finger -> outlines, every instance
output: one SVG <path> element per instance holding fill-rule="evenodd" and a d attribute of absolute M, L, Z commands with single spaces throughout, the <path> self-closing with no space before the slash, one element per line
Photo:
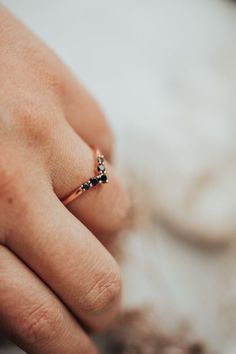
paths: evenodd
<path fill-rule="evenodd" d="M 28 353 L 33 354 L 94 354 L 97 352 L 90 340 L 64 306 L 48 288 L 12 253 L 6 248 L 0 245 L 0 328 L 19 346 Z"/>
<path fill-rule="evenodd" d="M 108 161 L 111 160 L 113 148 L 113 134 L 103 113 L 98 105 L 91 95 L 86 90 L 71 74 L 67 78 L 65 85 L 64 107 L 65 111 L 65 115 L 68 121 L 73 128 L 87 144 L 99 147 L 102 150 Z"/>
<path fill-rule="evenodd" d="M 31 199 L 24 214 L 19 221 L 21 225 L 16 234 L 6 237 L 6 245 L 12 250 L 49 286 L 74 314 L 92 329 L 99 330 L 105 327 L 111 322 L 118 312 L 120 299 L 120 276 L 118 266 L 109 253 L 84 225 L 73 216 L 61 203 L 51 189 L 42 191 L 38 185 L 36 191 L 32 192 Z"/>
<path fill-rule="evenodd" d="M 102 185 L 98 185 L 90 190 L 68 205 L 69 210 L 91 230 L 95 235 L 99 237 L 102 242 L 107 242 L 111 239 L 110 235 L 121 229 L 126 219 L 129 206 L 129 201 L 128 196 L 121 183 L 119 178 L 115 175 L 114 171 L 110 165 L 106 162 L 106 167 L 109 183 Z M 66 125 L 61 136 L 60 145 L 55 147 L 55 151 L 53 155 L 53 163 L 51 169 L 52 181 L 55 192 L 60 199 L 65 197 L 81 184 L 94 175 L 95 164 L 94 153 L 92 150 L 70 127 Z"/>

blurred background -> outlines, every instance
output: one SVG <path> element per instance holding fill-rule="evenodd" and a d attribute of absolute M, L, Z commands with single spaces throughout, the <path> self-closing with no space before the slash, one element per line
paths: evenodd
<path fill-rule="evenodd" d="M 103 108 L 114 129 L 117 140 L 117 165 L 127 184 L 133 197 L 134 213 L 133 229 L 127 232 L 126 238 L 122 241 L 125 255 L 122 265 L 125 282 L 123 312 L 144 309 L 149 306 L 158 318 L 150 320 L 153 328 L 157 328 L 172 336 L 185 327 L 183 341 L 201 343 L 193 354 L 205 353 L 236 354 L 236 249 L 235 245 L 236 231 L 236 21 L 236 2 L 224 0 L 85 0 L 38 1 L 34 0 L 2 0 L 1 2 L 14 13 L 48 44 L 52 47 L 97 99 Z M 0 354 L 22 353 L 13 347 L 0 347 Z M 153 351 L 138 350 L 131 353 L 164 353 L 155 349 L 153 343 Z M 149 321 L 147 313 L 143 321 Z M 179 351 L 165 353 L 184 353 Z"/>

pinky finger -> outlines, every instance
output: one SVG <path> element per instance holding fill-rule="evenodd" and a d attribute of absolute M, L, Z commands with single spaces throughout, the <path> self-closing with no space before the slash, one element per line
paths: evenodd
<path fill-rule="evenodd" d="M 55 295 L 10 251 L 6 248 L 0 245 L 0 331 L 4 332 L 7 336 L 29 354 L 95 354 L 97 352 L 87 336 L 80 327 L 76 321 Z"/>

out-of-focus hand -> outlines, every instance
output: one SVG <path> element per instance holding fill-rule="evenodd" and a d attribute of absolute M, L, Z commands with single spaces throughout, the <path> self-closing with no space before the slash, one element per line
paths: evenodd
<path fill-rule="evenodd" d="M 94 159 L 90 145 L 98 146 L 109 160 L 112 149 L 112 134 L 98 106 L 57 57 L 19 22 L 2 7 L 0 13 L 0 329 L 28 353 L 43 354 L 88 354 L 97 352 L 84 329 L 100 330 L 106 327 L 118 312 L 121 284 L 118 266 L 112 257 L 102 244 L 105 240 L 105 235 L 110 235 L 121 227 L 128 208 L 128 199 L 108 162 L 106 162 L 109 184 L 100 185 L 85 193 L 66 208 L 60 200 L 94 174 Z"/>

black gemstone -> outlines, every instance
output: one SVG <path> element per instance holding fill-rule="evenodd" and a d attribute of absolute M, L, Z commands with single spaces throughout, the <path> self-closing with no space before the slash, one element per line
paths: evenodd
<path fill-rule="evenodd" d="M 104 174 L 103 173 L 100 177 L 100 179 L 102 183 L 106 183 L 108 179 L 106 175 Z"/>
<path fill-rule="evenodd" d="M 100 172 L 104 172 L 105 170 L 105 166 L 101 164 L 102 165 L 98 165 L 97 170 Z"/>
<path fill-rule="evenodd" d="M 88 190 L 90 188 L 90 184 L 86 182 L 86 183 L 83 184 L 82 189 L 84 190 Z"/>
<path fill-rule="evenodd" d="M 93 186 L 96 186 L 98 183 L 99 182 L 97 178 L 96 177 L 92 177 L 90 180 L 90 181 Z"/>

